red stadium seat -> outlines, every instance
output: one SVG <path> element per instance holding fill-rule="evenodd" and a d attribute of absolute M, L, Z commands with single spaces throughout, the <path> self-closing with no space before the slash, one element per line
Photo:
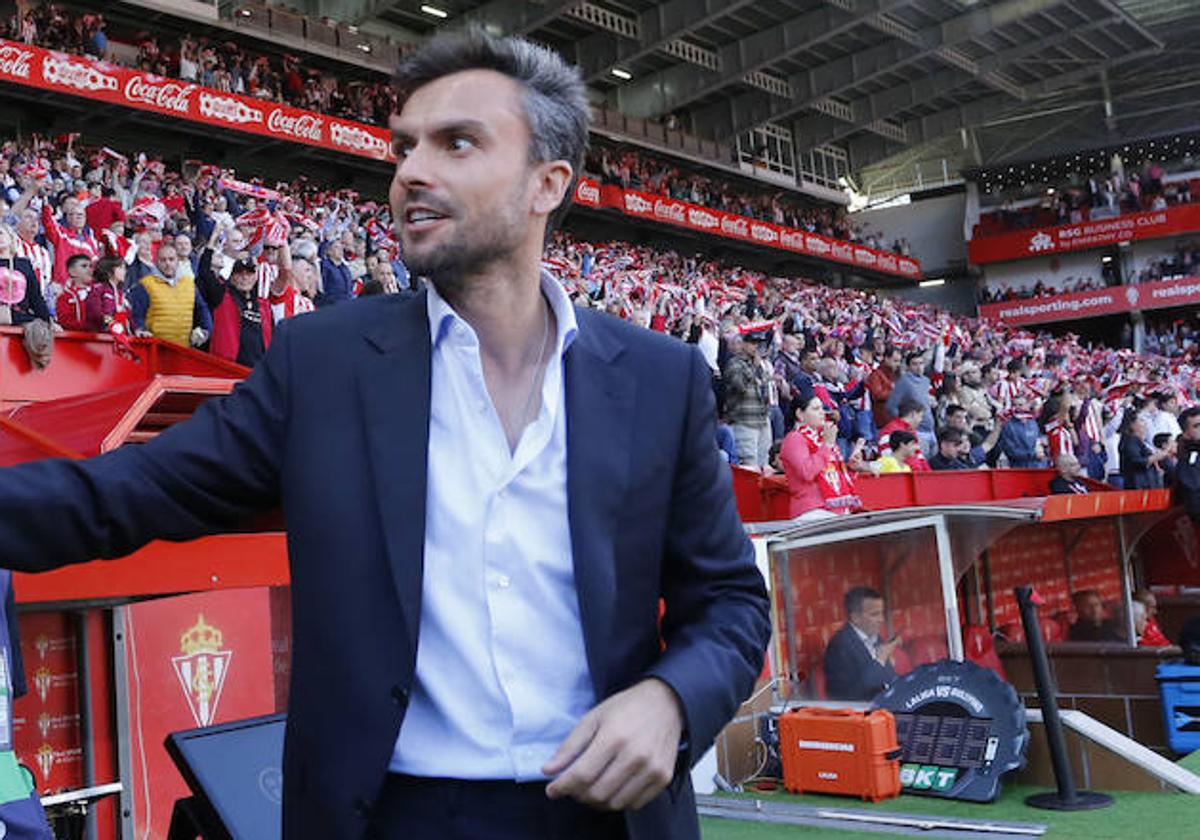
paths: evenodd
<path fill-rule="evenodd" d="M 1000 659 L 996 651 L 993 638 L 989 628 L 983 625 L 974 624 L 965 626 L 963 633 L 964 652 L 967 659 L 982 667 L 989 668 L 1006 681 L 1006 676 Z"/>

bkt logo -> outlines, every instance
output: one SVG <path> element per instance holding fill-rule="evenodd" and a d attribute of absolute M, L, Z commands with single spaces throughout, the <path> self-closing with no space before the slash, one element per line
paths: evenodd
<path fill-rule="evenodd" d="M 959 772 L 957 768 L 945 768 L 929 765 L 905 764 L 900 767 L 900 780 L 902 787 L 914 790 L 928 790 L 939 793 L 948 792 L 953 785 Z"/>

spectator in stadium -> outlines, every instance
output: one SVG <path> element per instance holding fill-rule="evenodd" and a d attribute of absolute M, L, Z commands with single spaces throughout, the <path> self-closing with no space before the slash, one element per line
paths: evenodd
<path fill-rule="evenodd" d="M 854 481 L 847 463 L 843 460 L 838 442 L 837 424 L 813 388 L 800 389 L 790 405 L 795 427 L 784 439 L 780 453 L 780 460 L 786 474 L 789 493 L 789 518 L 803 517 L 816 518 L 848 513 L 862 504 L 854 492 Z M 856 449 L 852 457 L 861 461 L 861 450 Z"/>
<path fill-rule="evenodd" d="M 1132 490 L 1161 488 L 1163 484 L 1159 464 L 1169 456 L 1167 452 L 1151 448 L 1146 442 L 1146 422 L 1140 414 L 1135 411 L 1127 411 L 1121 427 L 1118 451 L 1124 490 Z"/>
<path fill-rule="evenodd" d="M 1075 622 L 1069 627 L 1067 636 L 1070 641 L 1099 642 L 1117 642 L 1124 641 L 1124 635 L 1114 620 L 1105 616 L 1105 607 L 1099 594 L 1092 588 L 1073 593 L 1072 601 L 1076 617 Z"/>
<path fill-rule="evenodd" d="M 93 231 L 101 231 L 109 228 L 114 221 L 124 222 L 126 218 L 125 212 L 120 202 L 114 199 L 115 191 L 110 185 L 102 185 L 100 189 L 100 196 L 89 201 L 86 207 L 85 216 L 87 226 Z"/>
<path fill-rule="evenodd" d="M 175 246 L 169 242 L 164 242 L 159 246 L 155 262 L 156 273 L 143 277 L 129 294 L 134 324 L 138 331 L 184 346 L 201 346 L 207 342 L 212 329 L 211 313 L 192 276 L 181 271 Z"/>
<path fill-rule="evenodd" d="M 739 465 L 761 470 L 768 463 L 772 437 L 769 419 L 768 378 L 758 358 L 755 342 L 747 340 L 737 333 L 732 333 L 727 340 L 730 356 L 722 372 L 722 380 L 725 387 L 726 413 L 737 444 Z"/>
<path fill-rule="evenodd" d="M 901 403 L 898 408 L 899 416 L 893 419 L 882 428 L 879 433 L 879 438 L 881 442 L 880 453 L 885 456 L 891 454 L 890 445 L 891 436 L 900 430 L 917 436 L 917 427 L 924 415 L 926 407 L 918 402 L 909 400 Z M 919 446 L 918 451 L 905 461 L 913 472 L 928 471 L 930 467 Z"/>
<path fill-rule="evenodd" d="M 0 325 L 22 325 L 34 320 L 50 321 L 51 316 L 43 297 L 31 263 L 17 253 L 16 246 L 18 239 L 16 232 L 8 224 L 0 224 Z"/>
<path fill-rule="evenodd" d="M 258 282 L 255 265 L 247 260 L 238 261 L 232 267 L 228 281 L 221 280 L 211 269 L 211 249 L 206 249 L 201 258 L 198 286 L 213 314 L 212 353 L 251 368 L 261 359 L 270 343 L 273 323 L 270 305 L 267 299 L 259 296 L 257 288 Z"/>
<path fill-rule="evenodd" d="M 800 391 L 813 388 L 819 380 L 818 371 L 821 355 L 814 347 L 804 346 L 799 350 L 800 370 L 791 380 L 792 396 L 793 400 Z"/>
<path fill-rule="evenodd" d="M 1057 473 L 1050 483 L 1050 493 L 1057 495 L 1076 494 L 1080 495 L 1089 493 L 1087 486 L 1081 481 L 1083 471 L 1078 459 L 1072 452 L 1060 454 L 1055 461 Z"/>
<path fill-rule="evenodd" d="M 902 364 L 902 355 L 900 350 L 894 347 L 886 347 L 879 365 L 867 378 L 866 385 L 871 397 L 874 420 L 877 427 L 882 430 L 892 418 L 888 406 L 891 395 L 899 378 Z"/>
<path fill-rule="evenodd" d="M 932 386 L 929 378 L 925 375 L 926 363 L 926 353 L 920 350 L 909 352 L 905 357 L 905 368 L 896 382 L 895 386 L 886 403 L 889 414 L 893 417 L 899 416 L 900 406 L 906 402 L 923 406 L 922 417 L 915 430 L 922 443 L 922 449 L 933 449 L 935 429 L 931 406 L 932 394 Z"/>
<path fill-rule="evenodd" d="M 323 255 L 321 259 L 321 291 L 316 300 L 318 308 L 349 300 L 355 279 L 350 266 L 345 260 L 345 248 L 343 237 L 339 236 L 331 239 L 323 244 Z"/>
<path fill-rule="evenodd" d="M 1159 392 L 1151 395 L 1147 403 L 1145 411 L 1146 431 L 1147 441 L 1155 441 L 1159 435 L 1166 435 L 1173 441 L 1182 432 L 1177 417 L 1179 410 L 1178 395 L 1167 392 Z"/>
<path fill-rule="evenodd" d="M 1171 644 L 1170 640 L 1166 637 L 1157 621 L 1158 608 L 1156 595 L 1148 589 L 1139 589 L 1132 594 L 1133 602 L 1142 606 L 1146 617 L 1145 626 L 1141 633 L 1138 646 L 1157 647 L 1165 647 Z"/>
<path fill-rule="evenodd" d="M 903 639 L 898 635 L 886 640 L 882 636 L 885 626 L 885 603 L 879 592 L 869 587 L 858 586 L 848 590 L 842 603 L 848 620 L 830 639 L 823 654 L 823 668 L 828 699 L 861 702 L 870 701 L 894 682 L 897 676 L 894 665 L 894 654 Z"/>
<path fill-rule="evenodd" d="M 68 274 L 66 283 L 56 302 L 56 319 L 63 329 L 71 331 L 85 331 L 89 330 L 86 308 L 86 301 L 92 281 L 93 264 L 91 258 L 81 253 L 76 253 L 67 259 L 66 266 Z"/>
<path fill-rule="evenodd" d="M 135 255 L 126 273 L 127 292 L 131 290 L 140 284 L 141 279 L 154 274 L 157 270 L 154 259 L 155 248 L 150 233 L 146 231 L 141 231 L 134 235 Z"/>
<path fill-rule="evenodd" d="M 15 253 L 29 261 L 35 274 L 43 298 L 47 297 L 53 277 L 53 259 L 48 249 L 37 240 L 40 230 L 39 214 L 31 209 L 26 209 L 17 214 L 17 233 L 19 238 L 15 247 Z M 53 301 L 47 300 L 47 305 L 52 305 Z"/>
<path fill-rule="evenodd" d="M 1166 455 L 1159 464 L 1161 487 L 1169 488 L 1174 485 L 1178 463 L 1177 456 L 1178 451 L 1176 438 L 1166 432 L 1157 434 L 1153 437 L 1152 446 L 1157 451 L 1162 451 Z"/>
<path fill-rule="evenodd" d="M 932 470 L 938 471 L 973 469 L 973 466 L 962 457 L 962 453 L 966 439 L 964 434 L 960 429 L 952 427 L 945 427 L 937 432 L 938 451 L 929 460 L 929 464 Z"/>
<path fill-rule="evenodd" d="M 963 458 L 971 468 L 994 464 L 999 455 L 997 445 L 1001 429 L 997 426 L 982 436 L 969 424 L 968 412 L 963 406 L 952 404 L 945 408 L 945 425 L 963 432 L 966 452 Z"/>
<path fill-rule="evenodd" d="M 1193 522 L 1200 523 L 1200 406 L 1192 406 L 1183 410 L 1178 418 L 1182 429 L 1178 443 L 1179 447 L 1179 455 L 1173 492 L 1175 504 L 1181 504 Z"/>
<path fill-rule="evenodd" d="M 54 257 L 53 280 L 61 284 L 66 281 L 68 260 L 79 253 L 93 261 L 102 255 L 102 249 L 98 241 L 86 225 L 86 210 L 74 196 L 63 199 L 62 206 L 64 224 L 60 224 L 54 217 L 49 202 L 42 204 L 42 223 L 46 240 L 53 248 Z"/>
<path fill-rule="evenodd" d="M 788 405 L 793 398 L 792 389 L 792 384 L 801 373 L 800 352 L 802 344 L 802 337 L 795 334 L 783 334 L 780 344 L 780 350 L 775 359 L 774 366 L 774 377 L 782 405 Z M 786 425 L 790 430 L 790 420 Z"/>
<path fill-rule="evenodd" d="M 914 471 L 908 462 L 920 454 L 920 447 L 918 439 L 914 433 L 902 430 L 890 433 L 888 444 L 889 454 L 882 456 L 878 461 L 880 474 L 905 473 Z"/>
<path fill-rule="evenodd" d="M 1013 412 L 1002 425 L 997 445 L 1011 468 L 1035 468 L 1044 466 L 1039 427 L 1033 413 L 1030 398 L 1019 394 L 1013 398 Z"/>
<path fill-rule="evenodd" d="M 126 264 L 121 259 L 113 257 L 103 257 L 94 265 L 92 281 L 85 304 L 87 330 L 94 332 L 108 332 L 128 336 L 133 334 L 131 311 L 125 291 Z"/>

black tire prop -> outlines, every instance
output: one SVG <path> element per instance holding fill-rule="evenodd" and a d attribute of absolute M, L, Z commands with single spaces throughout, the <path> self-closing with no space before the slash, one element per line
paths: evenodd
<path fill-rule="evenodd" d="M 1024 708 L 1013 687 L 990 670 L 968 662 L 946 660 L 921 666 L 900 678 L 874 700 L 874 707 L 891 710 L 896 720 L 898 742 L 901 748 L 901 791 L 958 800 L 990 802 L 998 796 L 1002 774 L 1024 766 L 1029 737 Z"/>

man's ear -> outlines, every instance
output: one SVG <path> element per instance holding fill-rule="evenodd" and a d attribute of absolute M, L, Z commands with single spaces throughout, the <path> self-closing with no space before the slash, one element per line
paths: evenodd
<path fill-rule="evenodd" d="M 540 163 L 535 170 L 533 210 L 540 215 L 549 215 L 561 205 L 574 177 L 573 167 L 564 159 Z"/>

